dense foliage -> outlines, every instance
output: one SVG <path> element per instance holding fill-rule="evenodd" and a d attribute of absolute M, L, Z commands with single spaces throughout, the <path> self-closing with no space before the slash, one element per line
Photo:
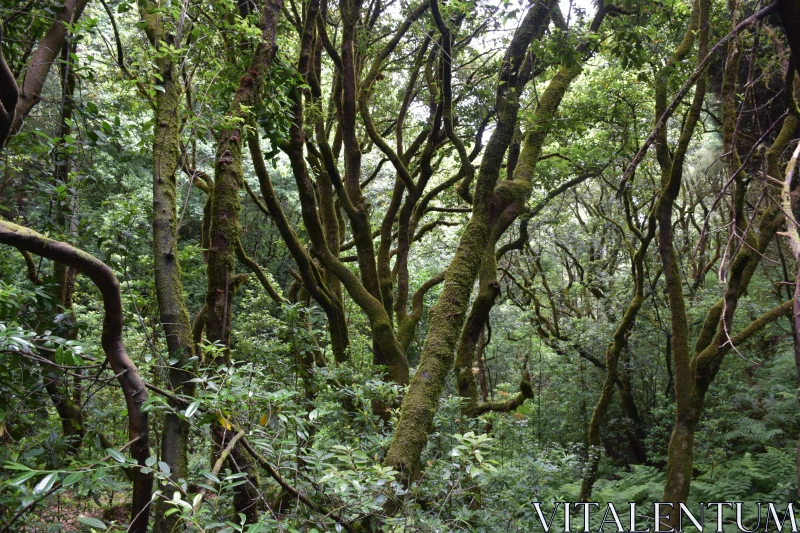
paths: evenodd
<path fill-rule="evenodd" d="M 0 531 L 299 531 L 539 531 L 535 502 L 615 502 L 626 525 L 628 503 L 745 501 L 745 524 L 758 524 L 755 503 L 798 501 L 800 342 L 800 181 L 798 177 L 800 5 L 796 0 L 686 0 L 597 2 L 417 0 L 0 0 L 0 158 Z"/>

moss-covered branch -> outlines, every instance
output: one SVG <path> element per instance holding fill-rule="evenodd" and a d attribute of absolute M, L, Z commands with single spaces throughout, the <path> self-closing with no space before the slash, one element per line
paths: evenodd
<path fill-rule="evenodd" d="M 484 402 L 473 407 L 471 412 L 475 417 L 489 412 L 508 412 L 513 411 L 523 404 L 526 399 L 533 398 L 533 390 L 531 384 L 531 379 L 530 375 L 527 371 L 523 371 L 523 375 L 520 382 L 520 392 L 508 400 L 499 401 L 499 400 Z"/>
<path fill-rule="evenodd" d="M 277 304 L 286 303 L 286 301 L 283 297 L 274 287 L 258 264 L 247 255 L 240 241 L 237 241 L 236 246 L 236 254 L 238 259 L 254 274 L 268 294 Z"/>

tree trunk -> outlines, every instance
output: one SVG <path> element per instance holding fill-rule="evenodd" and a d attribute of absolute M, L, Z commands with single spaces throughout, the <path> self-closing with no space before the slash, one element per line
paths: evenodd
<path fill-rule="evenodd" d="M 442 292 L 438 301 L 431 310 L 430 319 L 431 327 L 422 352 L 421 360 L 402 405 L 401 417 L 385 462 L 399 471 L 406 480 L 412 479 L 419 474 L 420 459 L 447 375 L 453 365 L 454 353 L 466 316 L 474 282 L 481 268 L 483 256 L 490 239 L 490 207 L 498 205 L 509 205 L 517 201 L 525 201 L 532 188 L 532 181 L 539 157 L 557 109 L 570 84 L 581 71 L 580 67 L 561 66 L 541 97 L 532 125 L 527 134 L 513 180 L 504 181 L 495 187 L 504 153 L 510 142 L 513 132 L 500 127 L 496 129 L 487 147 L 476 184 L 472 215 L 461 237 L 455 256 L 448 267 Z"/>
<path fill-rule="evenodd" d="M 182 87 L 177 78 L 175 67 L 168 58 L 157 60 L 163 91 L 155 92 L 153 157 L 153 220 L 152 225 L 155 286 L 161 324 L 164 330 L 168 353 L 168 359 L 177 361 L 169 365 L 168 378 L 168 389 L 180 396 L 193 397 L 196 386 L 188 381 L 193 377 L 184 367 L 193 355 L 192 327 L 183 293 L 180 265 L 178 261 L 177 176 L 180 154 L 180 124 Z M 191 424 L 172 413 L 167 413 L 164 417 L 162 434 L 161 459 L 170 466 L 172 480 L 188 479 L 188 446 Z M 162 498 L 158 504 L 154 526 L 154 532 L 167 533 L 175 530 L 179 521 L 180 512 L 165 517 L 167 505 Z M 172 409 L 180 410 L 181 406 L 170 401 Z"/>
<path fill-rule="evenodd" d="M 19 89 L 19 98 L 17 102 L 10 134 L 16 134 L 21 128 L 25 119 L 33 108 L 40 100 L 46 79 L 52 64 L 56 63 L 56 59 L 65 41 L 67 34 L 67 25 L 75 23 L 81 15 L 86 5 L 89 0 L 65 0 L 48 30 L 39 42 L 26 67 L 24 80 Z M 4 107 L 7 102 L 3 101 Z"/>
<path fill-rule="evenodd" d="M 496 278 L 497 265 L 494 256 L 494 247 L 487 247 L 481 273 L 478 293 L 473 304 L 462 333 L 461 339 L 456 353 L 455 366 L 456 381 L 461 401 L 461 409 L 462 415 L 468 417 L 472 415 L 478 404 L 478 386 L 473 369 L 479 341 L 487 324 L 492 307 L 501 289 L 500 284 Z"/>
<path fill-rule="evenodd" d="M 239 191 L 243 184 L 242 145 L 247 140 L 243 125 L 251 122 L 250 110 L 257 104 L 269 67 L 274 56 L 278 21 L 283 0 L 266 0 L 262 16 L 262 34 L 247 71 L 242 78 L 228 111 L 226 123 L 233 125 L 219 132 L 215 164 L 214 185 L 210 193 L 210 213 L 209 246 L 207 274 L 208 281 L 205 305 L 205 328 L 208 341 L 223 345 L 222 363 L 230 365 L 230 337 L 233 302 L 237 288 L 248 277 L 235 274 L 235 258 L 240 235 L 239 218 L 240 209 Z M 257 465 L 248 452 L 237 444 L 231 452 L 229 461 L 234 472 L 246 472 L 248 482 L 237 486 L 234 501 L 235 512 L 245 514 L 247 523 L 258 522 L 260 494 Z M 223 450 L 228 434 L 225 428 L 215 424 L 212 429 L 217 446 Z"/>

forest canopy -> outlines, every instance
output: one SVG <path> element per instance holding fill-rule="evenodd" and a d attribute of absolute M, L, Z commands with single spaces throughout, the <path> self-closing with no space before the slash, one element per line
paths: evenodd
<path fill-rule="evenodd" d="M 800 499 L 800 107 L 800 0 L 717 0 L 522 0 L 0 0 L 0 509 L 0 531 L 297 532 L 534 531 L 543 526 L 536 502 L 613 502 L 627 525 L 629 503 L 746 502 L 724 522 L 753 529 L 763 524 L 755 502 L 773 502 L 780 510 Z M 661 526 L 678 526 L 675 512 Z M 653 527 L 653 515 L 635 517 Z"/>

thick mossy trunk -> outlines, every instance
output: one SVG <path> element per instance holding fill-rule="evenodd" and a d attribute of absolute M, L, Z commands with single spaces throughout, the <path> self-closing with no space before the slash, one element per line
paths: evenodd
<path fill-rule="evenodd" d="M 481 264 L 482 252 L 488 240 L 488 213 L 473 214 L 463 234 L 454 258 L 447 271 L 441 296 L 430 312 L 431 328 L 423 348 L 422 357 L 402 404 L 400 421 L 385 461 L 387 465 L 394 467 L 407 479 L 416 477 L 419 472 L 419 462 L 444 384 L 446 376 L 452 367 L 455 349 L 464 322 L 473 285 Z"/>
<path fill-rule="evenodd" d="M 232 303 L 235 295 L 235 282 L 240 282 L 235 269 L 236 246 L 239 241 L 240 227 L 238 219 L 241 208 L 239 193 L 243 178 L 240 140 L 243 133 L 240 129 L 221 131 L 217 147 L 214 182 L 210 200 L 210 224 L 207 275 L 208 282 L 205 302 L 206 310 L 205 323 L 206 337 L 210 343 L 218 342 L 224 348 L 220 360 L 230 366 L 230 336 Z M 237 101 L 236 109 L 231 115 L 237 118 L 239 105 Z M 254 83 L 250 77 L 250 84 Z"/>
<path fill-rule="evenodd" d="M 514 132 L 498 127 L 489 142 L 476 183 L 472 215 L 462 235 L 454 257 L 447 270 L 441 296 L 430 312 L 431 327 L 422 351 L 421 360 L 403 401 L 400 420 L 385 460 L 386 464 L 397 469 L 407 481 L 419 474 L 420 460 L 447 375 L 453 366 L 455 352 L 466 317 L 474 283 L 482 265 L 486 248 L 490 241 L 490 209 L 499 205 L 504 207 L 512 203 L 526 200 L 531 191 L 536 166 L 551 125 L 562 99 L 570 84 L 581 71 L 579 66 L 562 66 L 556 74 L 541 97 L 530 128 L 525 139 L 513 180 L 504 181 L 495 188 L 503 158 Z"/>
<path fill-rule="evenodd" d="M 174 45 L 174 36 L 165 33 L 165 22 L 160 15 L 152 14 L 152 3 L 140 0 L 140 10 L 151 45 L 159 56 L 156 62 L 162 91 L 156 91 L 154 99 L 153 162 L 153 217 L 152 221 L 154 274 L 160 321 L 164 331 L 169 357 L 178 361 L 169 366 L 167 388 L 179 396 L 194 396 L 195 386 L 189 382 L 192 376 L 183 368 L 193 353 L 192 328 L 183 293 L 180 266 L 178 262 L 177 176 L 181 154 L 180 137 L 180 120 L 183 89 L 170 56 L 161 49 L 166 41 Z M 188 478 L 188 443 L 190 431 L 189 423 L 171 412 L 164 416 L 161 444 L 161 460 L 169 465 L 173 482 Z M 165 516 L 169 507 L 164 499 L 160 499 L 155 513 L 154 532 L 161 533 L 173 532 L 179 525 L 179 512 Z M 182 407 L 171 400 L 170 405 L 176 411 Z M 163 486 L 163 490 L 171 490 L 169 486 Z"/>
<path fill-rule="evenodd" d="M 501 288 L 496 278 L 497 265 L 493 246 L 487 247 L 481 273 L 478 293 L 473 304 L 466 322 L 456 354 L 455 365 L 456 382 L 461 400 L 461 411 L 464 416 L 471 416 L 478 404 L 478 386 L 473 368 L 479 341 L 488 323 L 489 315 Z"/>

